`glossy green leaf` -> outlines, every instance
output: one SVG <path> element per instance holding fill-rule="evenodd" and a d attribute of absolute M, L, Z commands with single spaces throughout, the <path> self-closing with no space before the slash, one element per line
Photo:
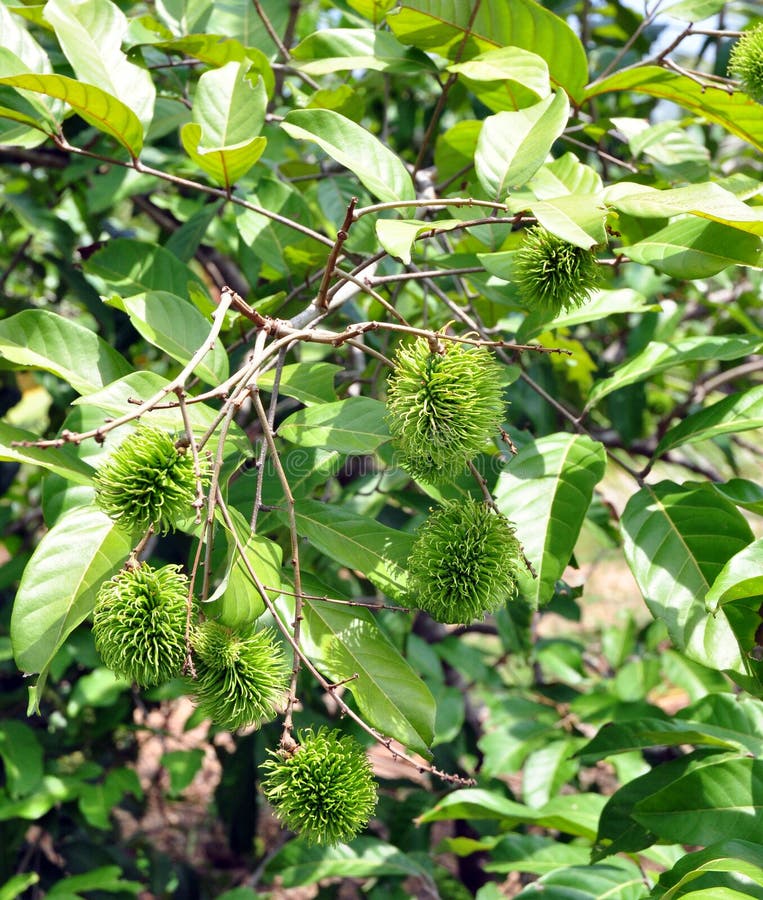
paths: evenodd
<path fill-rule="evenodd" d="M 709 439 L 728 432 L 736 433 L 763 427 L 763 386 L 758 386 L 747 391 L 731 395 L 685 418 L 677 425 L 668 430 L 661 439 L 655 451 L 655 456 L 659 456 L 678 446 Z"/>
<path fill-rule="evenodd" d="M 188 296 L 190 282 L 203 287 L 202 283 L 187 265 L 162 246 L 127 238 L 117 238 L 109 241 L 88 258 L 84 266 L 86 273 L 102 278 L 109 287 L 124 297 L 151 291 L 164 291 L 182 297 Z"/>
<path fill-rule="evenodd" d="M 485 862 L 485 871 L 497 873 L 524 872 L 539 875 L 570 865 L 583 865 L 589 863 L 590 851 L 587 846 L 580 844 L 563 843 L 540 835 L 511 833 L 502 836 L 497 840 L 493 838 L 484 839 L 479 843 L 488 842 L 489 860 Z M 453 852 L 458 853 L 458 838 L 445 840 L 444 845 Z"/>
<path fill-rule="evenodd" d="M 278 434 L 285 439 L 301 446 L 336 450 L 349 454 L 360 454 L 371 453 L 390 438 L 385 418 L 386 405 L 378 400 L 368 397 L 351 397 L 332 403 L 325 403 L 297 411 L 288 417 L 278 428 Z"/>
<path fill-rule="evenodd" d="M 667 15 L 692 23 L 701 21 L 720 12 L 725 7 L 725 0 L 679 0 L 679 2 L 674 3 L 662 9 L 660 14 Z"/>
<path fill-rule="evenodd" d="M 500 112 L 484 120 L 475 155 L 476 172 L 481 184 L 490 197 L 503 201 L 509 191 L 525 184 L 545 161 L 551 147 L 565 127 L 569 114 L 569 101 L 563 91 L 558 92 L 534 105 L 521 110 Z"/>
<path fill-rule="evenodd" d="M 758 149 L 763 151 L 763 119 L 760 115 L 760 106 L 740 90 L 730 94 L 724 90 L 708 90 L 693 79 L 657 66 L 641 66 L 621 71 L 589 85 L 585 91 L 585 98 L 589 99 L 610 92 L 626 91 L 646 94 L 675 103 L 699 116 L 721 125 L 729 132 L 748 142 Z"/>
<path fill-rule="evenodd" d="M 253 4 L 244 0 L 226 0 L 226 2 L 210 2 L 208 7 L 206 2 L 200 4 L 203 16 L 208 11 L 209 19 L 203 19 L 205 27 L 193 30 L 204 30 L 211 34 L 223 35 L 238 40 L 247 48 L 255 47 L 267 55 L 274 55 L 278 49 Z M 284 6 L 282 0 L 260 0 L 261 8 L 277 34 L 284 34 L 289 15 L 288 6 Z"/>
<path fill-rule="evenodd" d="M 712 844 L 704 849 L 684 855 L 669 871 L 662 873 L 652 895 L 657 900 L 673 900 L 678 897 L 687 896 L 687 892 L 694 881 L 709 872 L 734 872 L 752 880 L 757 884 L 763 884 L 763 849 L 759 842 L 732 839 Z"/>
<path fill-rule="evenodd" d="M 723 483 L 714 483 L 713 488 L 722 496 L 734 504 L 759 515 L 763 515 L 763 487 L 755 482 L 741 478 L 735 478 Z"/>
<path fill-rule="evenodd" d="M 133 157 L 137 157 L 142 149 L 143 131 L 140 121 L 131 109 L 115 97 L 98 88 L 61 75 L 20 74 L 0 78 L 0 84 L 5 84 L 64 101 L 88 123 L 117 140 Z"/>
<path fill-rule="evenodd" d="M 327 28 L 312 33 L 292 49 L 292 58 L 298 61 L 300 70 L 311 75 L 321 75 L 356 69 L 387 72 L 391 74 L 412 74 L 433 69 L 432 64 L 426 56 L 404 46 L 388 31 L 358 28 Z"/>
<path fill-rule="evenodd" d="M 198 349 L 206 344 L 212 325 L 191 302 L 167 291 L 150 291 L 125 298 L 118 298 L 116 303 L 129 317 L 136 330 L 150 343 L 184 365 L 188 363 Z M 215 386 L 228 378 L 229 371 L 228 357 L 219 337 L 212 348 L 193 371 L 207 383 Z"/>
<path fill-rule="evenodd" d="M 124 358 L 91 330 L 57 314 L 44 310 L 25 310 L 0 322 L 0 358 L 18 366 L 49 371 L 68 383 L 80 394 L 89 394 L 132 370 Z"/>
<path fill-rule="evenodd" d="M 495 494 L 499 509 L 514 523 L 525 553 L 537 572 L 537 579 L 526 572 L 520 573 L 519 583 L 523 597 L 534 606 L 546 603 L 553 595 L 556 581 L 560 578 L 570 558 L 596 486 L 603 476 L 605 468 L 604 446 L 584 436 L 558 433 L 529 442 L 511 461 L 498 478 Z"/>
<path fill-rule="evenodd" d="M 734 194 L 715 183 L 706 183 L 666 190 L 653 189 L 645 185 L 622 182 L 605 189 L 604 196 L 605 202 L 621 212 L 634 217 L 653 218 L 663 218 L 687 213 L 704 219 L 728 225 L 734 228 L 755 235 L 763 235 L 763 210 L 746 204 L 737 198 Z"/>
<path fill-rule="evenodd" d="M 40 436 L 0 421 L 0 460 L 12 461 L 37 466 L 56 473 L 75 484 L 88 485 L 92 483 L 93 468 L 78 458 L 70 447 L 66 446 L 56 449 L 43 449 L 36 447 L 17 446 L 18 442 L 38 440 Z"/>
<path fill-rule="evenodd" d="M 309 406 L 321 403 L 330 403 L 338 400 L 334 385 L 334 379 L 338 372 L 343 371 L 342 367 L 332 363 L 322 362 L 302 362 L 283 366 L 278 383 L 279 393 L 292 397 Z M 272 369 L 258 376 L 257 381 L 259 387 L 267 391 L 272 390 L 275 380 L 275 370 Z"/>
<path fill-rule="evenodd" d="M 622 365 L 608 378 L 598 382 L 594 385 L 586 405 L 586 410 L 590 409 L 606 396 L 618 389 L 656 375 L 671 368 L 691 363 L 711 360 L 724 361 L 735 359 L 759 352 L 763 344 L 761 338 L 751 335 L 722 336 L 710 335 L 681 338 L 669 344 L 654 340 L 639 354 Z"/>
<path fill-rule="evenodd" d="M 38 883 L 40 877 L 37 872 L 28 872 L 28 873 L 13 875 L 2 885 L 0 885 L 0 900 L 15 900 L 30 888 Z"/>
<path fill-rule="evenodd" d="M 245 174 L 263 153 L 268 140 L 258 135 L 264 123 L 267 97 L 263 81 L 259 77 L 254 87 L 246 76 L 248 63 L 232 62 L 220 68 L 206 71 L 199 80 L 192 110 L 193 122 L 185 124 L 181 130 L 181 140 L 186 151 L 199 166 L 221 184 L 229 188 Z"/>
<path fill-rule="evenodd" d="M 95 507 L 83 507 L 64 515 L 42 538 L 25 569 L 14 603 L 11 620 L 11 637 L 14 655 L 20 670 L 30 673 L 40 673 L 36 687 L 31 690 L 31 706 L 36 709 L 48 668 L 55 654 L 72 630 L 91 613 L 99 586 L 120 568 L 132 548 L 130 535 L 119 529 L 111 519 Z"/>
<path fill-rule="evenodd" d="M 588 302 L 581 306 L 566 311 L 550 321 L 541 313 L 531 313 L 526 316 L 516 335 L 517 342 L 526 342 L 544 331 L 548 330 L 568 328 L 606 318 L 610 316 L 659 310 L 659 306 L 648 303 L 644 296 L 631 288 L 623 288 L 618 290 L 605 290 L 596 292 Z"/>
<path fill-rule="evenodd" d="M 128 60 L 120 47 L 128 27 L 126 17 L 117 5 L 109 0 L 50 0 L 45 5 L 45 18 L 52 25 L 63 51 L 81 83 L 94 86 L 119 101 L 131 110 L 140 122 L 144 134 L 152 120 L 156 91 L 150 73 Z"/>
<path fill-rule="evenodd" d="M 24 722 L 8 718 L 0 721 L 0 756 L 2 760 L 4 772 L 4 788 L 13 800 L 29 794 L 37 787 L 44 774 L 43 749 L 34 731 Z"/>
<path fill-rule="evenodd" d="M 377 138 L 358 124 L 335 112 L 328 110 L 292 110 L 280 125 L 293 139 L 313 141 L 334 160 L 355 174 L 364 187 L 383 202 L 395 202 L 415 199 L 415 191 L 410 175 L 399 158 Z"/>
<path fill-rule="evenodd" d="M 746 758 L 725 760 L 690 772 L 638 803 L 633 818 L 662 838 L 675 842 L 702 846 L 730 839 L 757 841 L 763 829 L 763 760 Z"/>
<path fill-rule="evenodd" d="M 547 230 L 572 244 L 588 250 L 600 245 L 607 245 L 607 235 L 605 227 L 606 211 L 600 195 L 588 195 L 569 194 L 546 200 L 534 200 L 526 204 L 520 200 L 515 199 L 510 205 L 511 210 L 519 211 L 519 207 L 528 209 Z"/>
<path fill-rule="evenodd" d="M 380 628 L 370 612 L 361 608 L 350 608 L 322 601 L 310 600 L 305 603 L 302 636 L 305 650 L 321 671 L 335 682 L 346 682 L 364 719 L 385 735 L 395 739 L 410 749 L 427 757 L 433 740 L 436 708 L 432 693 Z"/>
<path fill-rule="evenodd" d="M 404 601 L 407 573 L 404 567 L 414 540 L 412 535 L 390 528 L 369 518 L 339 507 L 311 500 L 302 500 L 297 503 L 296 510 L 297 531 L 322 553 L 339 564 L 358 571 L 392 599 Z"/>
<path fill-rule="evenodd" d="M 264 880 L 269 884 L 278 879 L 278 884 L 285 888 L 313 885 L 326 878 L 376 878 L 386 876 L 430 878 L 428 870 L 411 855 L 403 852 L 393 845 L 371 838 L 361 836 L 352 841 L 351 845 L 341 844 L 330 847 L 311 847 L 300 841 L 290 841 L 274 856 L 269 859 L 264 874 Z"/>
<path fill-rule="evenodd" d="M 435 227 L 439 230 L 448 231 L 462 227 L 462 222 L 456 219 L 438 220 L 434 222 L 423 222 L 419 220 L 399 219 L 378 219 L 375 226 L 377 236 L 382 247 L 392 256 L 407 264 L 411 263 L 411 255 L 413 246 L 419 236 L 428 232 L 432 232 Z"/>
<path fill-rule="evenodd" d="M 734 506 L 708 487 L 689 484 L 679 485 L 664 481 L 656 485 L 646 485 L 630 499 L 622 515 L 621 524 L 626 558 L 638 585 L 653 616 L 664 622 L 675 645 L 693 660 L 709 667 L 749 674 L 749 664 L 729 621 L 721 610 L 714 617 L 706 611 L 704 601 L 706 594 L 727 561 L 751 542 L 753 536 L 745 519 Z"/>
<path fill-rule="evenodd" d="M 548 64 L 542 57 L 515 46 L 497 48 L 477 55 L 466 61 L 452 64 L 448 70 L 459 75 L 480 101 L 493 111 L 514 110 L 531 105 L 539 100 L 548 97 L 551 91 L 551 85 Z"/>
<path fill-rule="evenodd" d="M 753 542 L 729 559 L 712 585 L 705 598 L 706 608 L 713 613 L 726 604 L 750 597 L 763 597 L 763 538 Z"/>
<path fill-rule="evenodd" d="M 460 52 L 465 40 L 479 53 L 502 47 L 518 47 L 537 54 L 547 59 L 552 82 L 561 87 L 574 99 L 580 98 L 588 76 L 585 51 L 579 39 L 566 22 L 533 0 L 483 0 L 474 16 L 472 7 L 458 0 L 402 0 L 397 9 L 386 17 L 389 26 L 400 41 L 455 59 Z M 553 54 L 547 51 L 552 46 Z"/>
<path fill-rule="evenodd" d="M 543 165 L 526 186 L 538 200 L 554 199 L 572 193 L 581 197 L 599 195 L 603 189 L 602 178 L 594 168 L 581 162 L 573 153 L 567 152 L 556 159 Z"/>
<path fill-rule="evenodd" d="M 761 262 L 761 239 L 756 235 L 742 233 L 736 228 L 695 218 L 685 218 L 671 223 L 643 240 L 622 248 L 622 252 L 633 261 L 648 265 L 675 278 L 690 279 L 705 278 L 715 274 L 732 265 L 759 266 Z"/>
<path fill-rule="evenodd" d="M 648 889 L 644 882 L 643 872 L 634 864 L 619 860 L 617 865 L 585 865 L 562 868 L 541 877 L 538 881 L 519 892 L 516 896 L 517 900 L 528 900 L 539 895 L 546 900 L 638 900 L 648 897 Z"/>

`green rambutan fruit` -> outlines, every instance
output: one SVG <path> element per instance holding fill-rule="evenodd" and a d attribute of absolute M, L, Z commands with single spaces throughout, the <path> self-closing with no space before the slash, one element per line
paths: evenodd
<path fill-rule="evenodd" d="M 284 701 L 288 688 L 290 670 L 284 653 L 273 628 L 265 628 L 246 637 L 211 619 L 205 621 L 196 628 L 191 637 L 196 675 L 189 683 L 189 694 L 199 709 L 217 725 L 232 730 L 251 725 L 259 725 L 274 718 Z"/>
<path fill-rule="evenodd" d="M 745 32 L 732 48 L 729 61 L 728 70 L 729 74 L 738 79 L 744 92 L 750 97 L 758 102 L 763 104 L 763 21 Z"/>
<path fill-rule="evenodd" d="M 170 434 L 153 426 L 140 425 L 114 452 L 110 458 L 95 474 L 96 504 L 125 530 L 145 532 L 152 525 L 158 534 L 174 530 L 177 523 L 191 516 L 197 495 L 197 486 L 192 453 L 178 449 Z M 207 464 L 202 473 L 203 482 L 208 479 Z"/>
<path fill-rule="evenodd" d="M 185 639 L 189 582 L 178 566 L 169 565 L 156 569 L 147 564 L 133 564 L 123 569 L 102 585 L 98 593 L 93 615 L 93 634 L 96 648 L 104 663 L 118 675 L 126 677 L 145 687 L 158 685 L 180 674 L 186 657 Z"/>
<path fill-rule="evenodd" d="M 528 229 L 523 243 L 514 256 L 513 269 L 514 280 L 527 307 L 556 317 L 565 309 L 579 306 L 586 302 L 599 282 L 599 270 L 594 253 L 562 239 L 539 225 Z"/>
<path fill-rule="evenodd" d="M 502 515 L 483 502 L 469 499 L 447 502 L 432 514 L 419 530 L 408 560 L 409 576 L 408 591 L 412 603 L 442 623 L 467 623 L 494 611 L 506 601 L 516 598 L 518 591 L 517 577 L 524 564 L 522 550 L 511 523 Z"/>
<path fill-rule="evenodd" d="M 395 369 L 388 382 L 387 403 L 387 420 L 402 466 L 416 478 L 435 482 L 457 475 L 471 459 L 484 449 L 486 442 L 499 430 L 505 415 L 501 366 L 486 348 L 446 342 L 442 353 L 433 352 L 427 339 L 419 338 L 411 344 L 400 345 L 395 356 Z"/>
<path fill-rule="evenodd" d="M 376 806 L 377 792 L 371 768 L 363 747 L 351 736 L 321 727 L 316 733 L 311 729 L 298 733 L 298 747 L 293 751 L 270 751 L 272 757 L 261 766 L 268 772 L 262 784 L 265 795 L 283 824 L 300 835 L 310 844 L 334 844 L 352 840 L 367 824 Z"/>

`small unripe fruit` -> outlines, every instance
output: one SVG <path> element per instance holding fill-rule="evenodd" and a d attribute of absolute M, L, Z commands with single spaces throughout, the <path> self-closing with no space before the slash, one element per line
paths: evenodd
<path fill-rule="evenodd" d="M 186 657 L 185 638 L 189 589 L 188 579 L 177 566 L 169 565 L 156 569 L 145 563 L 125 568 L 100 587 L 93 615 L 93 632 L 96 648 L 106 665 L 118 675 L 126 677 L 145 687 L 160 684 L 180 674 Z"/>
<path fill-rule="evenodd" d="M 527 231 L 524 242 L 514 256 L 513 269 L 514 280 L 527 307 L 555 317 L 566 309 L 579 306 L 586 302 L 599 283 L 599 269 L 594 252 L 577 246 L 554 235 L 541 226 L 535 226 Z"/>
<path fill-rule="evenodd" d="M 245 637 L 212 620 L 206 620 L 194 630 L 191 638 L 194 654 L 196 677 L 189 682 L 189 693 L 199 709 L 217 725 L 232 730 L 251 725 L 259 725 L 274 718 L 283 703 L 288 688 L 289 668 L 284 652 L 276 639 L 274 629 L 266 628 Z"/>
<path fill-rule="evenodd" d="M 445 341 L 443 353 L 432 352 L 428 340 L 422 338 L 399 347 L 395 359 L 395 369 L 388 382 L 387 419 L 401 465 L 416 478 L 435 482 L 457 475 L 471 459 L 484 449 L 488 440 L 497 433 L 503 421 L 505 409 L 502 385 L 502 368 L 487 349 Z"/>
<path fill-rule="evenodd" d="M 351 840 L 366 826 L 376 806 L 377 792 L 371 768 L 363 748 L 353 737 L 321 727 L 316 733 L 311 730 L 298 733 L 298 746 L 293 752 L 271 751 L 272 758 L 262 764 L 267 773 L 263 783 L 263 791 L 283 824 L 300 835 L 310 844 L 334 844 Z"/>
<path fill-rule="evenodd" d="M 758 102 L 763 103 L 763 22 L 745 32 L 739 40 L 733 47 L 731 51 L 728 69 L 730 75 L 740 80 L 742 88 L 747 95 Z"/>
<path fill-rule="evenodd" d="M 522 550 L 511 523 L 502 515 L 484 503 L 470 498 L 465 500 L 449 501 L 433 513 L 420 529 L 408 560 L 409 576 L 408 590 L 411 603 L 442 623 L 468 623 L 495 610 L 505 602 L 515 598 L 518 592 L 517 577 L 524 564 Z"/>
<path fill-rule="evenodd" d="M 152 525 L 157 533 L 166 533 L 193 513 L 193 504 L 197 496 L 197 486 L 192 453 L 178 450 L 170 434 L 152 426 L 140 425 L 114 452 L 109 460 L 95 473 L 96 504 L 125 530 L 145 532 Z M 206 479 L 206 465 L 202 477 Z"/>

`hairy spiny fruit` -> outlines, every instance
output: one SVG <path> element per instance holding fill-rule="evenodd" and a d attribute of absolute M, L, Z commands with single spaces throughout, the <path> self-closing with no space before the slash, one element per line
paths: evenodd
<path fill-rule="evenodd" d="M 408 588 L 412 603 L 442 623 L 467 623 L 497 609 L 503 603 L 516 597 L 518 592 L 517 576 L 523 565 L 523 554 L 511 523 L 485 503 L 470 499 L 447 502 L 430 516 L 419 531 L 408 560 L 410 577 Z"/>
<path fill-rule="evenodd" d="M 102 585 L 98 593 L 93 616 L 93 632 L 96 648 L 106 665 L 118 675 L 126 677 L 145 687 L 160 684 L 180 674 L 186 657 L 185 639 L 189 585 L 187 577 L 173 564 L 156 569 L 145 563 L 126 567 Z"/>
<path fill-rule="evenodd" d="M 388 382 L 387 419 L 401 465 L 415 477 L 436 482 L 458 474 L 468 462 L 481 451 L 503 422 L 505 407 L 501 382 L 503 369 L 486 348 L 446 342 L 442 353 L 432 352 L 428 340 L 421 338 L 399 347 L 395 359 L 395 369 Z"/>
<path fill-rule="evenodd" d="M 744 32 L 739 40 L 732 48 L 728 68 L 729 74 L 740 80 L 742 88 L 748 96 L 763 104 L 763 21 L 751 29 Z"/>
<path fill-rule="evenodd" d="M 196 677 L 189 682 L 189 693 L 203 714 L 222 727 L 232 730 L 251 725 L 259 725 L 274 718 L 283 703 L 288 688 L 289 668 L 285 655 L 272 628 L 263 629 L 245 637 L 211 619 L 205 621 L 196 628 L 191 638 L 194 654 Z"/>
<path fill-rule="evenodd" d="M 263 791 L 283 825 L 301 835 L 308 844 L 333 844 L 349 841 L 365 828 L 376 806 L 377 792 L 370 765 L 363 748 L 352 736 L 321 727 L 316 733 L 311 729 L 298 733 L 298 747 L 292 752 L 270 751 L 272 758 L 262 764 L 267 773 L 263 783 Z"/>
<path fill-rule="evenodd" d="M 527 307 L 555 317 L 568 308 L 579 306 L 586 302 L 599 282 L 599 269 L 594 252 L 577 246 L 554 235 L 541 226 L 535 226 L 527 231 L 523 244 L 515 254 L 513 266 L 514 280 Z"/>
<path fill-rule="evenodd" d="M 111 457 L 96 473 L 94 479 L 96 490 L 96 504 L 125 530 L 145 532 L 151 525 L 159 533 L 165 533 L 174 529 L 178 522 L 189 517 L 193 512 L 193 504 L 198 494 L 192 453 L 178 449 L 170 434 L 153 426 L 140 425 L 114 452 Z M 207 480 L 206 465 L 202 477 Z"/>

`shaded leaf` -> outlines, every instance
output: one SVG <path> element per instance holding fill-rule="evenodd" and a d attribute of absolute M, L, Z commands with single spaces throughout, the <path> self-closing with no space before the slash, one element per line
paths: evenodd
<path fill-rule="evenodd" d="M 390 438 L 385 418 L 385 404 L 378 400 L 367 397 L 351 397 L 332 403 L 325 403 L 299 410 L 288 417 L 278 428 L 278 434 L 293 443 L 307 447 L 320 447 L 331 450 L 337 450 L 347 454 L 358 454 L 371 453 Z"/>
<path fill-rule="evenodd" d="M 66 446 L 55 449 L 43 449 L 35 447 L 14 446 L 19 442 L 39 440 L 39 436 L 31 432 L 0 422 L 0 459 L 39 466 L 60 475 L 75 484 L 88 485 L 92 483 L 93 468 L 85 462 L 79 459 L 71 448 Z"/>
<path fill-rule="evenodd" d="M 708 611 L 715 612 L 725 604 L 751 597 L 763 597 L 763 539 L 759 539 L 750 544 L 728 560 L 712 585 L 705 598 Z"/>
<path fill-rule="evenodd" d="M 279 393 L 292 397 L 309 406 L 314 404 L 335 402 L 337 398 L 334 382 L 337 372 L 343 371 L 342 367 L 332 363 L 322 362 L 302 362 L 282 366 L 278 386 Z M 270 370 L 257 376 L 258 386 L 265 390 L 272 390 L 275 380 L 275 370 Z"/>
<path fill-rule="evenodd" d="M 361 69 L 399 74 L 413 74 L 434 69 L 428 57 L 404 46 L 390 32 L 364 28 L 327 28 L 311 33 L 291 50 L 292 58 L 298 61 L 300 70 L 312 75 L 321 75 L 356 69 Z"/>

